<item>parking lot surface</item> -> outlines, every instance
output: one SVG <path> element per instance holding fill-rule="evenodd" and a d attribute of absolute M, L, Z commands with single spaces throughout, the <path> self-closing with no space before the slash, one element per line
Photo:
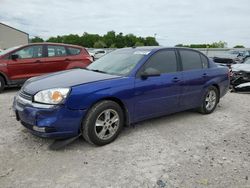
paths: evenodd
<path fill-rule="evenodd" d="M 117 140 L 110 144 L 102 147 L 98 147 L 87 144 L 84 140 L 80 139 L 58 151 L 49 150 L 48 147 L 53 141 L 39 138 L 32 135 L 16 121 L 11 109 L 12 101 L 18 89 L 14 88 L 5 90 L 0 96 L 0 187 L 75 187 L 250 187 L 250 94 L 228 93 L 221 101 L 215 112 L 209 115 L 202 115 L 192 110 L 142 122 L 130 127 L 125 128 Z"/>

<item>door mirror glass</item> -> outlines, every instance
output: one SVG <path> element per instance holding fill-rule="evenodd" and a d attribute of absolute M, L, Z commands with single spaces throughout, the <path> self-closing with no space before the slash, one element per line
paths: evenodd
<path fill-rule="evenodd" d="M 12 60 L 15 60 L 19 58 L 19 55 L 17 54 L 12 54 L 11 57 Z"/>
<path fill-rule="evenodd" d="M 146 78 L 150 77 L 160 76 L 160 71 L 158 71 L 158 70 L 151 67 L 149 67 L 145 69 L 141 74 L 141 78 L 144 79 L 148 79 Z"/>

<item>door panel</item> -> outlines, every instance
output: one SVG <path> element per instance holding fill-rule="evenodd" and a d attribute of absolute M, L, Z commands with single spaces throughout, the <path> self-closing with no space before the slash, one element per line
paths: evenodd
<path fill-rule="evenodd" d="M 204 77 L 205 71 L 202 69 L 198 70 L 187 71 L 183 72 L 183 81 L 184 79 L 182 90 L 183 88 L 182 94 L 183 94 L 181 98 L 181 105 L 186 107 L 187 108 L 191 108 L 196 107 L 200 105 L 203 92 L 203 88 L 205 84 L 207 79 Z"/>
<path fill-rule="evenodd" d="M 135 107 L 135 116 L 137 121 L 165 114 L 174 112 L 179 110 L 179 98 L 181 93 L 181 89 L 182 77 L 181 72 L 178 72 L 178 65 L 175 50 L 160 50 L 151 56 L 138 72 L 137 77 L 135 81 L 135 94 L 136 98 Z M 142 79 L 141 75 L 152 75 L 154 76 L 147 76 L 146 78 Z"/>
<path fill-rule="evenodd" d="M 207 69 L 208 65 L 208 59 L 203 55 L 198 52 L 193 50 L 183 49 L 179 49 L 180 58 L 181 58 L 183 73 L 182 71 L 183 77 L 183 90 L 181 99 L 180 103 L 184 108 L 189 109 L 197 107 L 201 105 L 202 98 L 204 90 L 204 86 L 207 81 L 209 76 L 208 73 Z"/>
<path fill-rule="evenodd" d="M 180 72 L 176 73 L 164 74 L 158 77 L 149 77 L 148 79 L 144 80 L 137 78 L 135 82 L 135 93 L 136 97 L 135 110 L 135 117 L 137 117 L 136 121 L 137 121 L 164 114 L 172 113 L 180 110 L 179 107 L 179 101 L 181 90 L 182 77 Z"/>
<path fill-rule="evenodd" d="M 60 45 L 46 45 L 46 54 L 47 58 L 40 64 L 40 68 L 39 72 L 42 74 L 55 72 L 65 70 L 68 66 L 71 61 L 70 57 L 68 55 L 67 57 L 67 52 L 65 47 Z"/>
<path fill-rule="evenodd" d="M 11 81 L 12 80 L 21 80 L 29 78 L 35 76 L 39 75 L 39 66 L 40 62 L 44 59 L 43 56 L 43 52 L 42 45 L 31 45 L 33 46 L 29 46 L 16 51 L 12 54 L 14 54 L 18 55 L 18 58 L 13 60 L 13 59 L 10 58 L 7 65 Z M 10 56 L 12 55 L 11 53 Z"/>

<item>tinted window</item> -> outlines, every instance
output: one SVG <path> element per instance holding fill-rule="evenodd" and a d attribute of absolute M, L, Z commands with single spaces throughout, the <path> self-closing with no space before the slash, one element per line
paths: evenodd
<path fill-rule="evenodd" d="M 145 70 L 149 68 L 151 68 L 155 69 L 161 73 L 167 73 L 176 72 L 177 70 L 177 63 L 175 51 L 171 50 L 164 50 L 157 52 L 151 57 L 150 58 L 146 63 L 143 68 L 143 70 Z"/>
<path fill-rule="evenodd" d="M 183 69 L 185 72 L 185 70 L 202 69 L 202 64 L 200 54 L 197 52 L 189 50 L 180 50 L 180 54 L 182 62 Z"/>
<path fill-rule="evenodd" d="M 61 56 L 66 56 L 67 54 L 66 55 L 66 50 L 64 46 L 60 46 L 48 45 L 48 57 Z"/>
<path fill-rule="evenodd" d="M 28 58 L 38 58 L 43 56 L 42 51 L 42 45 L 34 45 L 36 46 L 32 46 L 26 47 L 20 50 L 15 52 L 14 54 L 16 54 L 20 57 L 17 57 L 21 59 Z"/>
<path fill-rule="evenodd" d="M 69 53 L 72 55 L 76 55 L 80 54 L 80 51 L 82 51 L 78 48 L 68 47 Z"/>
<path fill-rule="evenodd" d="M 204 55 L 200 54 L 203 68 L 208 68 L 208 60 Z"/>

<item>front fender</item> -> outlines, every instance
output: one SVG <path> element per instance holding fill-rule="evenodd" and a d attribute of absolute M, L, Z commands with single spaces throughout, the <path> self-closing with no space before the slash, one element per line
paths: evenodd
<path fill-rule="evenodd" d="M 68 108 L 76 110 L 88 110 L 92 105 L 101 100 L 107 98 L 116 98 L 121 101 L 128 110 L 128 111 L 132 112 L 133 110 L 133 105 L 134 85 L 134 80 L 135 79 L 126 77 L 127 78 L 122 78 L 109 80 L 105 80 L 97 82 L 86 84 L 81 85 L 72 87 L 71 93 L 65 103 L 68 107 Z"/>

